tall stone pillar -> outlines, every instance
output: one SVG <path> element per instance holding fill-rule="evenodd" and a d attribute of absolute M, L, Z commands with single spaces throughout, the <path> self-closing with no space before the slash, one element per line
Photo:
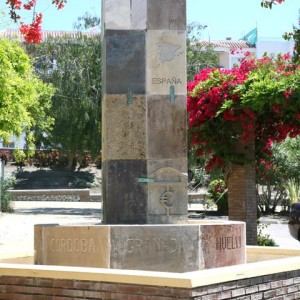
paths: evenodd
<path fill-rule="evenodd" d="M 185 38 L 186 22 L 186 0 L 102 0 L 103 63 L 102 138 L 103 218 L 105 224 L 140 224 L 163 223 L 179 223 L 187 220 L 187 189 L 186 94 L 186 42 Z"/>

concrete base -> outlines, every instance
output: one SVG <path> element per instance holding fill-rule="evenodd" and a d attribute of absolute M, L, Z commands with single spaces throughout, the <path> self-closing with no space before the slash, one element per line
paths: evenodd
<path fill-rule="evenodd" d="M 77 224 L 69 226 L 61 226 L 57 224 L 49 225 L 35 225 L 35 264 L 48 265 L 78 266 L 104 268 L 173 272 L 187 272 L 246 263 L 246 247 L 245 224 L 241 222 L 223 221 L 214 222 L 210 221 L 192 221 L 186 224 L 148 225 L 111 225 L 91 224 L 90 226 Z"/>

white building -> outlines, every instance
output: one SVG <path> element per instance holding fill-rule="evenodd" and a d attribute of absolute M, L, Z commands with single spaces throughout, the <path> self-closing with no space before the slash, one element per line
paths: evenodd
<path fill-rule="evenodd" d="M 295 44 L 293 40 L 289 41 L 284 40 L 279 38 L 259 38 L 258 42 L 256 44 L 256 56 L 257 58 L 261 58 L 264 54 L 266 52 L 270 55 L 278 56 L 276 55 L 280 53 L 283 54 L 289 53 L 291 54 L 293 53 L 293 49 Z"/>
<path fill-rule="evenodd" d="M 0 138 L 0 149 L 16 149 L 14 148 L 25 149 L 26 147 L 26 137 L 25 133 L 22 133 L 20 137 L 18 138 L 12 135 L 9 141 L 10 142 L 4 143 Z"/>
<path fill-rule="evenodd" d="M 249 52 L 257 58 L 261 58 L 266 52 L 269 55 L 276 57 L 279 53 L 284 54 L 288 53 L 293 54 L 294 42 L 293 40 L 289 41 L 283 40 L 283 38 L 269 38 L 263 37 L 259 38 L 254 34 L 257 34 L 255 30 L 253 30 L 245 36 L 245 40 L 234 41 L 229 38 L 225 40 L 221 41 L 201 41 L 202 46 L 212 45 L 215 51 L 219 57 L 219 66 L 226 69 L 232 69 L 235 65 L 239 65 L 239 58 L 243 57 L 245 52 Z M 246 38 L 248 35 L 252 37 L 250 43 Z"/>
<path fill-rule="evenodd" d="M 229 38 L 228 39 L 221 41 L 201 41 L 201 44 L 204 46 L 212 45 L 219 58 L 219 67 L 227 69 L 232 69 L 235 65 L 239 65 L 239 59 L 243 57 L 245 52 L 247 51 L 255 55 L 256 55 L 256 51 L 255 46 L 253 46 L 245 41 L 234 41 Z"/>

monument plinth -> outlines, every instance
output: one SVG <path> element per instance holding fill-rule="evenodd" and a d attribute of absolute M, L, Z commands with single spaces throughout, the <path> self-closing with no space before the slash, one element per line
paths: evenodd
<path fill-rule="evenodd" d="M 35 229 L 35 248 L 36 252 L 35 259 L 35 264 L 77 266 L 122 269 L 177 272 L 187 272 L 205 269 L 245 263 L 246 256 L 245 241 L 245 227 L 243 222 L 205 222 L 201 221 L 183 224 L 143 225 L 74 225 L 70 226 L 58 225 L 37 225 Z"/>
<path fill-rule="evenodd" d="M 40 225 L 35 226 L 35 264 L 46 264 L 176 272 L 184 272 L 245 263 L 245 224 L 240 222 L 188 222 L 187 215 L 187 123 L 186 100 L 186 0 L 102 0 L 103 81 L 102 120 L 102 146 L 103 224 L 86 226 Z"/>

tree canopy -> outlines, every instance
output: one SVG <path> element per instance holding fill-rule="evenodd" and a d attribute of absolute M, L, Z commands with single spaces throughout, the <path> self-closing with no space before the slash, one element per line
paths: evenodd
<path fill-rule="evenodd" d="M 48 114 L 51 107 L 51 97 L 54 93 L 54 88 L 49 84 L 44 83 L 34 75 L 29 56 L 25 52 L 17 43 L 5 40 L 0 40 L 0 137 L 5 141 L 9 141 L 10 135 L 20 136 L 22 132 L 27 132 L 28 148 L 33 144 L 34 140 L 32 129 L 37 128 L 42 131 L 47 131 L 53 123 L 53 118 Z"/>
<path fill-rule="evenodd" d="M 42 43 L 37 45 L 27 45 L 27 50 L 33 58 L 36 68 L 36 72 L 44 81 L 52 83 L 56 88 L 56 92 L 52 98 L 52 107 L 49 113 L 55 120 L 51 133 L 46 136 L 40 133 L 39 137 L 41 142 L 45 145 L 63 151 L 73 157 L 77 154 L 81 154 L 87 151 L 99 155 L 101 144 L 101 43 L 99 35 L 87 35 L 76 32 L 75 36 L 69 35 L 48 39 Z"/>
<path fill-rule="evenodd" d="M 201 43 L 200 39 L 203 32 L 208 26 L 193 22 L 188 24 L 187 29 L 187 42 L 186 40 L 187 48 L 187 81 L 191 81 L 196 73 L 200 72 L 201 69 L 206 68 L 218 67 L 218 56 L 211 45 L 205 46 Z"/>
<path fill-rule="evenodd" d="M 266 56 L 260 59 L 256 59 L 246 56 L 240 66 L 231 70 L 205 69 L 195 76 L 195 80 L 188 84 L 188 99 L 189 123 L 191 130 L 193 147 L 199 156 L 205 155 L 210 158 L 206 168 L 210 169 L 215 166 L 220 167 L 232 162 L 237 163 L 246 163 L 245 158 L 234 154 L 233 150 L 237 140 L 241 138 L 246 145 L 250 139 L 256 138 L 257 159 L 268 159 L 271 154 L 270 148 L 274 142 L 282 142 L 287 136 L 294 137 L 300 134 L 300 67 L 291 63 L 290 55 L 283 55 L 276 58 Z"/>

